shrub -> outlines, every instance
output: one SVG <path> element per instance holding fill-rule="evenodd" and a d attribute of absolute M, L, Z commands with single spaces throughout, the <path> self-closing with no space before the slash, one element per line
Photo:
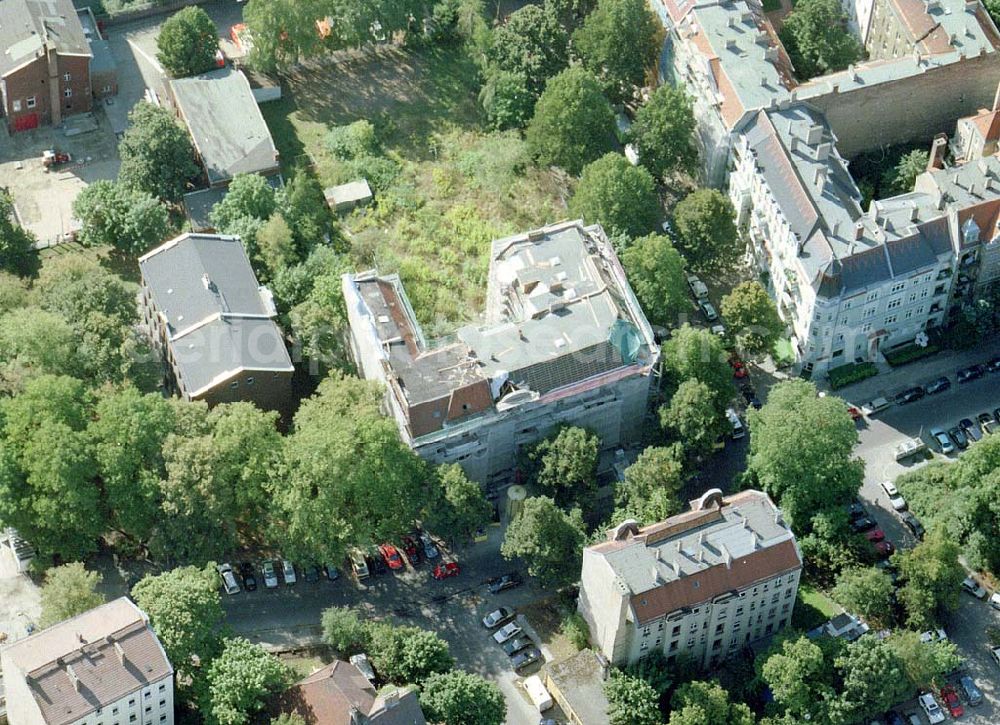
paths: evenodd
<path fill-rule="evenodd" d="M 899 366 L 936 354 L 940 349 L 937 345 L 930 344 L 924 347 L 913 344 L 910 344 L 891 351 L 884 352 L 883 354 L 887 362 L 894 367 Z"/>
<path fill-rule="evenodd" d="M 561 633 L 570 640 L 577 650 L 583 650 L 589 646 L 589 628 L 585 620 L 579 612 L 573 612 L 564 618 L 561 625 Z"/>
<path fill-rule="evenodd" d="M 872 361 L 858 364 L 851 363 L 831 369 L 828 373 L 831 388 L 836 390 L 850 384 L 875 376 L 879 372 L 877 367 Z"/>
<path fill-rule="evenodd" d="M 379 145 L 373 124 L 366 120 L 359 120 L 347 125 L 333 127 L 326 135 L 326 145 L 333 154 L 344 161 L 367 155 L 373 155 L 379 153 Z"/>

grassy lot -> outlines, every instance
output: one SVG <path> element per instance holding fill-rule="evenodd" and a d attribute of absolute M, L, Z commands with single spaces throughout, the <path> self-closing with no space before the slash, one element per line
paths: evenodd
<path fill-rule="evenodd" d="M 792 626 L 803 631 L 808 631 L 823 624 L 829 619 L 842 612 L 842 608 L 838 605 L 823 592 L 806 583 L 801 583 L 798 590 L 792 620 Z"/>
<path fill-rule="evenodd" d="M 547 599 L 534 602 L 520 609 L 520 613 L 525 617 L 537 633 L 542 643 L 548 647 L 552 654 L 555 661 L 560 661 L 574 655 L 578 650 L 560 630 L 563 619 L 574 611 L 574 602 L 570 599 L 556 595 Z"/>
<path fill-rule="evenodd" d="M 533 167 L 518 133 L 491 133 L 480 125 L 476 66 L 458 49 L 438 48 L 412 50 L 392 47 L 365 54 L 350 54 L 301 68 L 285 79 L 283 100 L 261 106 L 288 172 L 301 163 L 309 164 L 323 186 L 344 183 L 360 173 L 328 151 L 324 140 L 329 128 L 365 118 L 374 125 L 386 157 L 397 164 L 399 172 L 384 184 L 374 207 L 355 212 L 343 221 L 352 246 L 353 261 L 359 269 L 375 266 L 382 272 L 400 272 L 418 317 L 429 335 L 444 333 L 460 322 L 475 320 L 483 302 L 490 240 L 565 218 L 566 181 L 554 173 Z"/>
<path fill-rule="evenodd" d="M 279 657 L 283 663 L 289 667 L 301 678 L 305 677 L 333 661 L 334 657 L 332 651 L 325 647 L 282 654 Z"/>

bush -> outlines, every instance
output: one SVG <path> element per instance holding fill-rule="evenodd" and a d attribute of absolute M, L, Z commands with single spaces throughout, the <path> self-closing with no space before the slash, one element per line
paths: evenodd
<path fill-rule="evenodd" d="M 910 344 L 891 351 L 882 352 L 887 362 L 894 367 L 899 366 L 936 354 L 940 349 L 937 345 L 929 344 L 923 348 L 914 344 Z"/>
<path fill-rule="evenodd" d="M 561 633 L 570 640 L 577 650 L 583 650 L 589 646 L 589 628 L 585 620 L 579 612 L 574 612 L 564 618 L 561 625 Z"/>
<path fill-rule="evenodd" d="M 877 367 L 872 361 L 858 364 L 851 363 L 831 369 L 828 373 L 831 388 L 836 390 L 848 385 L 874 376 L 879 372 Z"/>
<path fill-rule="evenodd" d="M 326 145 L 335 156 L 343 160 L 348 160 L 367 155 L 373 155 L 379 153 L 379 145 L 373 124 L 366 120 L 360 120 L 347 125 L 333 127 L 326 135 Z"/>

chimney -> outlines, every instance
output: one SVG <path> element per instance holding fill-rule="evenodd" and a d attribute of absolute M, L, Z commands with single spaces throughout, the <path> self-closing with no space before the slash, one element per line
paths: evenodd
<path fill-rule="evenodd" d="M 832 149 L 832 143 L 828 142 L 824 142 L 817 146 L 817 159 L 822 161 L 828 158 Z"/>
<path fill-rule="evenodd" d="M 944 161 L 947 145 L 947 136 L 944 134 L 940 134 L 933 139 L 928 163 L 927 170 L 940 169 L 944 167 Z"/>
<path fill-rule="evenodd" d="M 790 152 L 794 154 L 798 149 L 799 141 L 798 137 L 793 136 L 790 140 L 789 147 L 790 145 Z"/>
<path fill-rule="evenodd" d="M 909 220 L 912 222 L 917 222 L 919 215 L 919 208 L 916 204 L 910 209 Z"/>
<path fill-rule="evenodd" d="M 727 569 L 731 568 L 732 560 L 731 554 L 726 545 L 723 542 L 720 546 L 722 557 Z"/>
<path fill-rule="evenodd" d="M 113 644 L 114 648 L 119 660 L 120 664 L 124 666 L 126 662 L 126 658 L 125 653 L 123 648 L 119 642 L 115 641 Z"/>
<path fill-rule="evenodd" d="M 725 44 L 727 50 L 735 53 L 739 51 L 738 45 L 734 39 L 728 39 Z"/>
<path fill-rule="evenodd" d="M 211 280 L 208 274 L 204 273 L 201 278 L 202 284 L 206 290 L 211 290 L 212 284 Z"/>
<path fill-rule="evenodd" d="M 65 664 L 65 671 L 73 686 L 75 691 L 79 692 L 81 685 L 80 681 L 75 672 L 73 668 L 70 664 Z"/>
<path fill-rule="evenodd" d="M 814 181 L 817 191 L 822 192 L 824 188 L 826 179 L 827 171 L 826 167 L 820 167 L 815 170 L 814 177 Z"/>
<path fill-rule="evenodd" d="M 810 126 L 808 130 L 807 143 L 811 146 L 817 145 L 822 141 L 824 126 L 817 124 Z"/>
<path fill-rule="evenodd" d="M 82 634 L 83 633 L 77 632 L 76 635 L 78 640 L 80 644 L 85 644 L 88 642 L 87 641 Z"/>
<path fill-rule="evenodd" d="M 749 533 L 750 539 L 750 547 L 751 551 L 755 551 L 758 547 L 758 536 L 755 530 L 751 529 Z"/>

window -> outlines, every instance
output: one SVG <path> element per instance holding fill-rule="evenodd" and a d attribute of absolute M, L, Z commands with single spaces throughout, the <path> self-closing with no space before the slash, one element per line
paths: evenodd
<path fill-rule="evenodd" d="M 888 310 L 897 309 L 901 304 L 901 298 L 895 298 L 888 301 L 886 308 Z"/>
<path fill-rule="evenodd" d="M 793 593 L 793 591 L 794 590 L 790 589 L 786 591 L 785 598 L 787 599 L 791 597 Z"/>
<path fill-rule="evenodd" d="M 166 705 L 166 701 L 165 699 L 161 699 L 159 702 L 159 707 L 162 708 Z"/>
<path fill-rule="evenodd" d="M 165 722 L 167 718 L 167 715 L 165 714 L 161 714 L 160 717 L 160 722 Z"/>
<path fill-rule="evenodd" d="M 36 96 L 31 96 L 26 99 L 26 107 L 29 109 L 35 108 L 36 104 Z"/>
<path fill-rule="evenodd" d="M 144 697 L 145 699 L 149 699 L 151 697 L 151 693 L 152 692 L 148 691 L 144 693 Z"/>
<path fill-rule="evenodd" d="M 234 389 L 238 388 L 239 384 L 239 381 L 234 381 L 230 384 L 230 388 Z"/>
<path fill-rule="evenodd" d="M 672 636 L 677 636 L 680 634 L 681 630 L 680 624 L 676 626 L 674 626 L 672 632 Z"/>
<path fill-rule="evenodd" d="M 782 605 L 782 610 L 781 608 L 782 613 L 787 613 L 790 607 L 789 603 L 786 603 Z"/>
<path fill-rule="evenodd" d="M 21 111 L 21 101 L 19 100 L 13 100 L 12 103 L 12 111 L 17 112 Z"/>
<path fill-rule="evenodd" d="M 677 640 L 675 640 L 671 642 L 670 647 L 669 646 L 670 651 L 676 651 L 678 648 L 678 644 L 679 644 Z"/>
<path fill-rule="evenodd" d="M 119 710 L 117 706 L 115 706 L 114 708 L 113 706 L 112 713 L 113 715 L 117 715 Z"/>
<path fill-rule="evenodd" d="M 695 644 L 695 640 L 694 638 L 690 638 L 687 643 L 687 648 L 692 648 Z"/>
<path fill-rule="evenodd" d="M 130 707 L 134 707 L 135 705 L 135 700 L 134 698 L 129 700 L 128 705 Z"/>
<path fill-rule="evenodd" d="M 134 714 L 130 714 L 129 718 L 129 722 L 136 722 L 137 718 L 136 714 L 132 713 Z"/>
<path fill-rule="evenodd" d="M 876 290 L 871 292 L 867 295 L 866 301 L 869 302 L 875 301 L 878 297 L 878 291 Z"/>
<path fill-rule="evenodd" d="M 655 641 L 654 646 L 658 648 L 659 648 L 662 642 L 662 640 L 663 639 L 659 638 Z"/>
<path fill-rule="evenodd" d="M 721 648 L 722 639 L 720 638 L 715 640 L 714 641 L 712 647 L 713 650 L 717 650 Z"/>
<path fill-rule="evenodd" d="M 929 288 L 926 288 L 921 291 L 920 295 L 920 299 L 924 299 L 928 296 L 930 291 Z"/>
<path fill-rule="evenodd" d="M 890 315 L 885 318 L 884 323 L 887 326 L 893 324 L 897 321 L 897 315 Z"/>
<path fill-rule="evenodd" d="M 863 313 L 863 318 L 866 319 L 873 317 L 877 311 L 875 306 L 872 306 L 865 309 Z"/>
<path fill-rule="evenodd" d="M 866 323 L 861 326 L 861 332 L 864 333 L 870 332 L 872 328 L 872 324 L 870 323 Z"/>
<path fill-rule="evenodd" d="M 147 713 L 151 713 L 152 707 L 153 706 L 146 706 L 145 708 L 145 712 Z"/>
<path fill-rule="evenodd" d="M 644 641 L 643 641 L 640 648 L 640 651 L 646 651 L 648 648 L 648 642 Z"/>
<path fill-rule="evenodd" d="M 722 633 L 724 629 L 724 625 L 722 624 L 718 624 L 715 631 L 716 634 L 720 634 Z"/>
<path fill-rule="evenodd" d="M 650 635 L 651 631 L 650 627 L 646 626 L 643 630 L 643 636 L 646 637 Z"/>
<path fill-rule="evenodd" d="M 65 82 L 69 82 L 73 79 L 72 78 L 71 74 L 67 72 L 63 74 L 63 79 Z"/>
<path fill-rule="evenodd" d="M 740 606 L 736 608 L 736 612 L 735 613 L 737 616 L 742 615 L 744 611 L 744 606 Z"/>
<path fill-rule="evenodd" d="M 917 293 L 911 293 L 908 297 L 908 302 L 911 303 L 917 300 Z"/>
<path fill-rule="evenodd" d="M 904 315 L 904 319 L 910 319 L 913 315 L 913 310 L 907 310 Z"/>
<path fill-rule="evenodd" d="M 255 377 L 251 376 L 246 379 L 246 384 L 249 385 L 253 385 L 255 381 Z M 467 409 L 468 408 L 468 404 L 463 404 L 463 409 Z"/>
<path fill-rule="evenodd" d="M 900 291 L 905 288 L 905 282 L 900 282 L 893 285 L 891 289 L 890 293 L 895 293 Z"/>
<path fill-rule="evenodd" d="M 923 306 L 916 308 L 915 314 L 920 315 L 924 313 L 924 308 Z"/>
<path fill-rule="evenodd" d="M 63 92 L 64 99 L 65 98 L 71 98 L 73 94 L 73 92 L 71 88 L 65 88 Z"/>
<path fill-rule="evenodd" d="M 772 596 L 771 603 L 777 603 L 779 598 L 779 594 L 776 593 Z"/>

